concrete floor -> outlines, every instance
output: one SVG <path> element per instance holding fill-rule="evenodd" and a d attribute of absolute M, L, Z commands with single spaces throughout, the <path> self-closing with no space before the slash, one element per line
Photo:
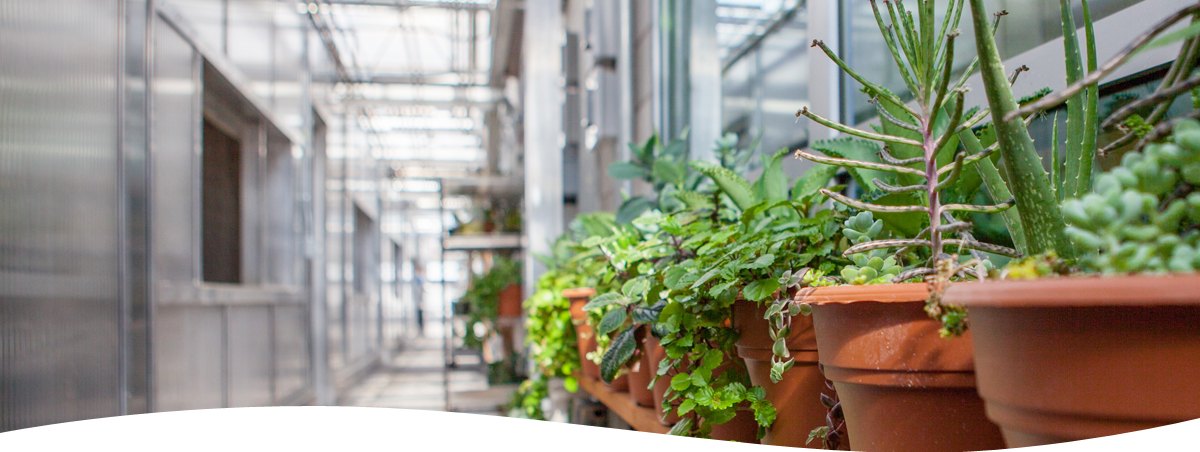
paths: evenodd
<path fill-rule="evenodd" d="M 409 340 L 404 347 L 385 360 L 379 368 L 357 385 L 342 393 L 339 405 L 348 406 L 380 407 L 459 412 L 494 415 L 502 415 L 503 405 L 508 402 L 515 385 L 488 386 L 485 367 L 477 354 L 461 354 L 456 357 L 457 366 L 446 373 L 442 338 L 438 331 L 429 331 L 426 336 Z M 447 408 L 446 379 L 449 380 L 449 405 Z"/>

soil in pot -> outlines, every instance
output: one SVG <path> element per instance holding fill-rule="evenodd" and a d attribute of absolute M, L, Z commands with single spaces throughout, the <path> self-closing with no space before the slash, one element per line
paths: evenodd
<path fill-rule="evenodd" d="M 813 317 L 820 357 L 827 377 L 834 382 L 846 419 L 851 450 L 950 451 L 994 449 L 1005 447 L 998 427 L 986 418 L 982 401 L 976 391 L 970 335 L 944 340 L 937 334 L 941 324 L 929 318 L 922 308 L 928 293 L 925 283 L 864 286 L 844 286 L 803 290 L 798 296 L 802 301 L 813 305 Z"/>
<path fill-rule="evenodd" d="M 567 289 L 562 294 L 570 300 L 570 312 L 577 337 L 577 347 L 580 355 L 582 375 L 586 378 L 599 379 L 600 373 L 598 365 L 587 358 L 588 354 L 595 351 L 597 347 L 595 335 L 591 327 L 587 322 L 587 316 L 583 308 L 595 293 L 594 289 L 586 288 Z"/>
<path fill-rule="evenodd" d="M 644 344 L 645 336 L 647 336 L 647 326 L 640 327 L 635 336 L 638 346 L 637 351 L 638 356 L 629 367 L 628 380 L 629 390 L 631 397 L 638 406 L 650 407 L 654 406 L 654 399 L 652 390 L 649 387 L 656 369 L 651 369 L 648 358 L 646 356 Z"/>
<path fill-rule="evenodd" d="M 944 295 L 947 302 L 967 306 L 974 341 L 979 391 L 986 402 L 988 416 L 1001 426 L 1009 447 L 1034 446 L 1125 433 L 1200 418 L 1200 275 L 1158 277 L 1150 276 L 1058 278 L 1029 281 L 1004 281 L 953 285 Z"/>
<path fill-rule="evenodd" d="M 518 284 L 510 284 L 498 294 L 498 315 L 501 317 L 513 318 L 520 317 L 522 313 L 522 299 L 521 286 Z"/>
<path fill-rule="evenodd" d="M 811 317 L 797 316 L 793 318 L 786 342 L 790 354 L 795 363 L 791 369 L 784 373 L 782 381 L 775 383 L 771 381 L 770 376 L 773 342 L 770 337 L 768 321 L 763 318 L 767 307 L 752 302 L 738 301 L 733 306 L 733 325 L 739 332 L 739 339 L 736 345 L 738 354 L 744 361 L 752 383 L 765 389 L 768 399 L 779 413 L 776 420 L 763 439 L 763 444 L 796 447 L 803 447 L 811 430 L 826 424 L 825 417 L 828 410 L 820 403 L 820 394 L 826 391 L 825 378 L 819 370 L 816 338 Z"/>

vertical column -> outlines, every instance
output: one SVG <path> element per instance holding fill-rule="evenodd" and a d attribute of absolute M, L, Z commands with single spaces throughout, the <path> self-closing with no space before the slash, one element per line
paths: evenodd
<path fill-rule="evenodd" d="M 121 310 L 120 322 L 121 414 L 147 413 L 152 407 L 149 322 L 150 308 L 150 214 L 148 210 L 150 196 L 149 145 L 149 88 L 151 31 L 153 0 L 126 0 L 121 3 L 123 14 L 120 81 L 117 86 L 121 97 L 118 107 L 120 148 L 119 213 L 122 227 L 119 243 Z"/>
<path fill-rule="evenodd" d="M 809 97 L 811 110 L 822 112 L 828 117 L 841 120 L 841 78 L 838 67 L 819 51 L 812 52 L 808 59 L 810 68 Z M 809 17 L 808 21 L 810 34 L 813 38 L 822 40 L 835 52 L 841 55 L 841 39 L 840 2 L 807 2 Z M 808 121 L 809 141 L 835 137 L 837 133 L 814 122 Z"/>
<path fill-rule="evenodd" d="M 688 107 L 685 113 L 689 128 L 690 158 L 700 160 L 713 160 L 713 144 L 721 135 L 721 65 L 716 37 L 717 31 L 716 0 L 693 0 L 688 3 L 690 19 L 687 29 L 688 39 L 687 59 Z"/>
<path fill-rule="evenodd" d="M 526 247 L 524 267 L 526 297 L 533 283 L 546 268 L 533 256 L 550 253 L 551 241 L 563 232 L 563 185 L 562 181 L 563 159 L 563 89 L 562 44 L 564 27 L 560 0 L 526 0 L 525 5 L 522 68 L 524 89 L 525 167 L 525 229 Z"/>

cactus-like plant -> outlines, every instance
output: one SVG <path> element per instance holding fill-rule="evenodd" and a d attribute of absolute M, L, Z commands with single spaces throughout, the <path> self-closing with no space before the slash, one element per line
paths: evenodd
<path fill-rule="evenodd" d="M 821 41 L 814 41 L 841 69 L 861 84 L 865 92 L 874 98 L 882 124 L 879 131 L 868 131 L 835 122 L 804 108 L 798 114 L 835 130 L 865 140 L 882 144 L 878 154 L 882 161 L 871 161 L 817 154 L 804 150 L 797 150 L 796 156 L 815 162 L 871 171 L 870 187 L 888 195 L 901 195 L 904 202 L 887 204 L 856 199 L 828 190 L 821 191 L 835 201 L 859 210 L 881 214 L 922 214 L 925 228 L 910 238 L 865 240 L 844 251 L 847 257 L 887 249 L 929 249 L 929 257 L 925 264 L 896 275 L 896 281 L 933 275 L 943 268 L 943 277 L 967 276 L 973 268 L 976 258 L 960 264 L 959 254 L 980 251 L 1016 256 L 1017 250 L 978 241 L 968 234 L 972 226 L 960 214 L 1001 212 L 1012 206 L 1012 200 L 1000 199 L 998 203 L 986 205 L 946 202 L 947 192 L 956 188 L 965 171 L 974 171 L 978 162 L 989 161 L 991 150 L 971 152 L 960 146 L 959 136 L 987 118 L 986 112 L 972 112 L 965 107 L 965 77 L 953 77 L 956 30 L 964 8 L 963 0 L 951 2 L 939 27 L 935 20 L 935 1 L 918 0 L 916 17 L 899 1 L 884 1 L 890 21 L 885 20 L 877 2 L 871 3 L 880 30 L 899 71 L 915 98 L 915 108 L 904 103 L 900 98 L 855 72 Z M 891 268 L 884 257 L 865 255 L 862 263 L 851 268 L 849 280 L 874 279 L 878 273 L 871 261 L 876 260 L 880 270 Z M 942 310 L 935 295 L 926 309 L 939 318 Z M 874 226 L 865 223 L 859 227 L 847 226 L 867 236 Z M 855 221 L 869 221 L 864 217 Z"/>
<path fill-rule="evenodd" d="M 1097 67 L 1095 39 L 1087 0 L 1082 0 L 1087 46 L 1086 74 L 1077 38 L 1070 0 L 1059 0 L 1061 6 L 1068 88 L 1021 107 L 1015 98 L 1005 72 L 982 0 L 970 0 L 982 75 L 994 124 L 998 146 L 1007 176 L 1004 184 L 1016 200 L 1015 216 L 1024 235 L 1020 249 L 1027 254 L 1054 253 L 1068 259 L 1075 257 L 1076 247 L 1067 234 L 1060 202 L 1085 195 L 1091 187 L 1093 162 L 1096 154 L 1127 145 L 1140 136 L 1139 149 L 1169 133 L 1171 122 L 1155 126 L 1163 117 L 1171 101 L 1188 90 L 1200 85 L 1200 78 L 1188 79 L 1200 56 L 1200 40 L 1196 26 L 1155 39 L 1174 24 L 1190 17 L 1195 25 L 1200 9 L 1200 1 L 1171 15 L 1140 36 L 1105 64 Z M 1123 124 L 1137 124 L 1139 127 L 1123 127 L 1128 134 L 1100 150 L 1097 143 L 1099 83 L 1143 48 L 1184 40 L 1179 56 L 1154 94 L 1115 113 L 1103 124 L 1105 128 Z M 1060 146 L 1056 127 L 1049 175 L 1045 172 L 1025 123 L 1025 118 L 1065 102 L 1067 111 L 1066 141 Z M 1132 117 L 1134 110 L 1151 107 L 1153 111 L 1148 118 Z"/>

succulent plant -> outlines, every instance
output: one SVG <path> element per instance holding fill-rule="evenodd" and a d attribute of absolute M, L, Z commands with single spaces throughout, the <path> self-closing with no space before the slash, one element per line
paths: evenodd
<path fill-rule="evenodd" d="M 1141 273 L 1194 272 L 1200 268 L 1200 194 L 1194 188 L 1200 185 L 1200 122 L 1185 120 L 1175 125 L 1173 136 L 1167 142 L 1151 144 L 1140 153 L 1132 152 L 1125 154 L 1120 165 L 1097 178 L 1093 192 L 1079 199 L 1065 201 L 1063 211 L 1069 224 L 1065 232 L 1084 250 L 1077 262 L 1084 270 L 1105 273 Z"/>
<path fill-rule="evenodd" d="M 873 284 L 892 282 L 900 274 L 903 269 L 902 265 L 898 262 L 895 255 L 883 249 L 877 249 L 863 253 L 853 254 L 848 257 L 853 263 L 842 268 L 840 275 L 846 283 L 854 285 Z M 875 219 L 871 212 L 865 211 L 847 219 L 844 223 L 843 234 L 852 245 L 859 245 L 877 240 L 882 237 L 884 224 L 881 220 Z"/>

